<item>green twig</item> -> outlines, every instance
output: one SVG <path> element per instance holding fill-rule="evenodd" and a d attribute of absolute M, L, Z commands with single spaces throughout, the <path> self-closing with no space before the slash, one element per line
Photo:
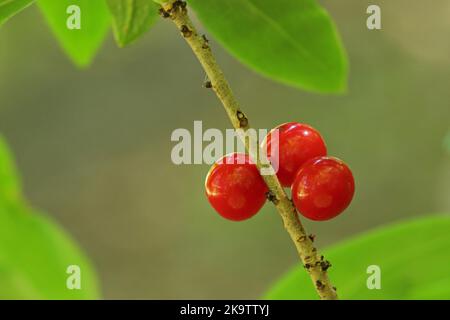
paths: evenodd
<path fill-rule="evenodd" d="M 208 86 L 212 88 L 222 103 L 234 128 L 246 131 L 250 128 L 249 120 L 242 111 L 228 83 L 211 50 L 210 45 L 205 36 L 200 36 L 189 17 L 186 2 L 170 0 L 162 4 L 161 15 L 166 18 L 170 18 L 177 27 L 182 35 L 193 51 L 208 76 Z M 316 290 L 321 299 L 333 300 L 337 299 L 336 288 L 332 286 L 327 273 L 330 263 L 323 258 L 317 251 L 313 244 L 313 237 L 308 235 L 299 219 L 298 214 L 292 202 L 286 194 L 275 174 L 271 175 L 264 174 L 263 177 L 270 191 L 270 195 L 269 199 L 273 202 L 282 218 L 285 227 L 295 245 L 301 260 L 312 280 Z M 246 149 L 255 160 L 259 158 L 254 155 L 255 151 L 250 149 L 248 139 L 243 139 Z M 257 165 L 260 170 L 262 169 L 262 164 L 257 160 Z"/>

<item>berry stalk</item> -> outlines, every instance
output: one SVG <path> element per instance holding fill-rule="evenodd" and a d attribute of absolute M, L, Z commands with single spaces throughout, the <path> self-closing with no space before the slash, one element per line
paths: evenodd
<path fill-rule="evenodd" d="M 162 4 L 161 15 L 166 18 L 170 18 L 177 27 L 201 64 L 209 79 L 207 86 L 212 88 L 222 103 L 234 128 L 246 131 L 250 128 L 248 119 L 240 108 L 231 88 L 215 58 L 206 37 L 199 35 L 188 14 L 186 2 L 178 0 L 170 0 Z M 269 200 L 273 202 L 282 218 L 285 227 L 296 247 L 299 257 L 310 276 L 317 292 L 322 300 L 337 300 L 336 288 L 332 285 L 326 270 L 331 266 L 318 252 L 313 243 L 313 237 L 308 236 L 299 218 L 296 210 L 292 202 L 287 195 L 275 174 L 262 176 L 269 189 Z M 245 148 L 253 159 L 257 159 L 256 164 L 260 171 L 263 167 L 255 151 L 250 148 L 248 139 L 244 139 Z"/>

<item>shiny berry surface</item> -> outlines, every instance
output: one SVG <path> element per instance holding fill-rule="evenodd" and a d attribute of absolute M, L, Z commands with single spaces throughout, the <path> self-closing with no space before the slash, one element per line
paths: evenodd
<path fill-rule="evenodd" d="M 312 220 L 319 221 L 329 220 L 335 217 L 345 210 L 349 206 L 354 194 L 354 179 L 351 171 L 345 163 L 337 158 L 329 157 L 319 157 L 311 160 L 304 164 L 298 172 L 292 187 L 292 199 L 298 211 L 304 216 Z"/>
<path fill-rule="evenodd" d="M 257 213 L 263 206 L 266 200 L 266 193 L 268 189 L 255 165 L 251 163 L 248 155 L 235 153 L 226 156 L 215 163 L 207 175 L 205 184 L 207 197 L 213 208 L 224 218 L 235 221 L 240 221 L 248 219 Z"/>
<path fill-rule="evenodd" d="M 294 122 L 290 122 L 281 125 L 272 130 L 267 136 L 263 142 L 262 146 L 267 152 L 268 157 L 274 166 L 278 166 L 277 176 L 281 184 L 285 187 L 291 187 L 298 169 L 306 162 L 311 159 L 320 156 L 324 156 L 328 153 L 323 139 L 317 130 L 308 125 Z M 279 129 L 278 150 L 278 162 L 275 151 L 271 149 L 276 147 L 276 142 L 271 140 L 273 131 Z"/>

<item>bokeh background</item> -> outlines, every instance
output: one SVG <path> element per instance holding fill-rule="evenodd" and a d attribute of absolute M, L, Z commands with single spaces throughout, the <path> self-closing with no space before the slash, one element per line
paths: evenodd
<path fill-rule="evenodd" d="M 231 223 L 219 217 L 209 205 L 204 195 L 204 179 L 209 167 L 205 165 L 174 166 L 170 159 L 172 131 L 177 128 L 192 129 L 194 120 L 203 120 L 205 128 L 230 128 L 222 107 L 211 92 L 201 87 L 204 75 L 196 60 L 171 24 L 161 21 L 139 42 L 127 49 L 117 49 L 111 34 L 90 69 L 79 71 L 67 60 L 35 6 L 20 14 L 0 29 L 0 132 L 6 137 L 16 156 L 28 199 L 34 206 L 46 211 L 68 231 L 86 251 L 98 270 L 104 298 L 176 298 L 259 298 L 280 275 L 297 263 L 296 253 L 274 208 L 269 204 L 255 218 L 243 223 Z M 317 245 L 322 248 L 361 232 L 391 222 L 427 214 L 450 211 L 450 153 L 444 142 L 450 131 L 450 4 L 449 0 L 419 1 L 400 0 L 394 1 L 328 0 L 322 2 L 332 15 L 341 33 L 350 58 L 351 70 L 348 94 L 341 96 L 312 95 L 262 78 L 240 64 L 213 42 L 214 49 L 237 95 L 254 126 L 268 129 L 287 121 L 306 122 L 319 129 L 327 140 L 330 153 L 348 161 L 356 176 L 357 192 L 353 204 L 345 214 L 330 222 L 320 223 L 305 222 L 308 231 L 317 235 Z M 369 31 L 366 27 L 366 9 L 369 4 L 379 4 L 382 9 L 382 31 Z"/>

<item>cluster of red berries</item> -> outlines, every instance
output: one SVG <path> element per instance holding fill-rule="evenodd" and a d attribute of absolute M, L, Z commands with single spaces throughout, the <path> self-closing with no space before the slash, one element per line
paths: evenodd
<path fill-rule="evenodd" d="M 319 132 L 308 125 L 293 122 L 281 125 L 273 130 L 278 130 L 278 157 L 271 157 L 272 148 L 271 148 L 273 129 L 265 138 L 261 147 L 267 151 L 267 155 L 274 167 L 278 167 L 277 176 L 283 187 L 292 187 L 292 199 L 298 211 L 307 218 L 318 221 L 328 220 L 337 216 L 347 208 L 353 198 L 354 190 L 354 179 L 351 171 L 343 161 L 333 157 L 327 157 L 327 151 L 326 146 Z M 256 214 L 263 206 L 266 200 L 268 189 L 255 164 L 251 162 L 248 155 L 235 153 L 226 156 L 215 163 L 208 173 L 205 184 L 207 197 L 210 203 L 221 216 L 234 221 L 241 221 L 249 218 Z"/>

